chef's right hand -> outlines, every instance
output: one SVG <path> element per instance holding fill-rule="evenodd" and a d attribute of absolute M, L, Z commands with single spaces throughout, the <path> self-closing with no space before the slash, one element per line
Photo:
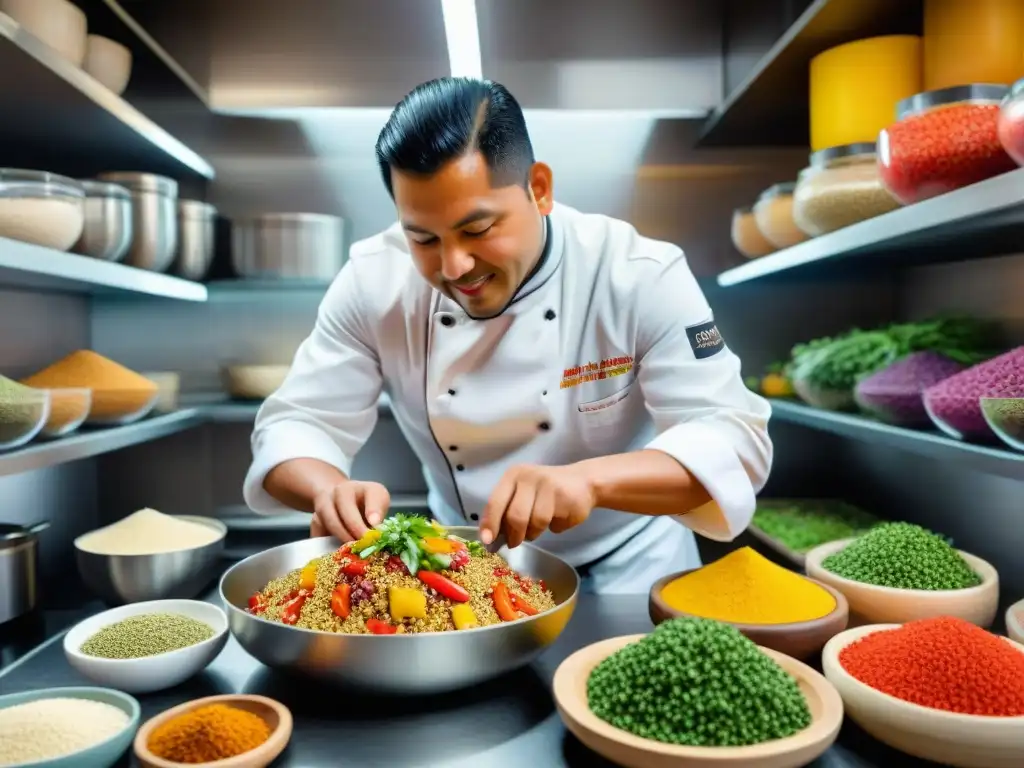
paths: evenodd
<path fill-rule="evenodd" d="M 344 542 L 359 540 L 369 528 L 382 522 L 389 508 L 390 496 L 386 488 L 378 483 L 347 480 L 316 494 L 313 504 L 314 509 L 310 532 L 311 538 L 332 535 Z"/>

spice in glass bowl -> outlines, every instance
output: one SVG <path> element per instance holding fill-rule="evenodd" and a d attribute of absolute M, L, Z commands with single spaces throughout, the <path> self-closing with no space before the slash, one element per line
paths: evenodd
<path fill-rule="evenodd" d="M 174 614 L 163 613 L 133 616 L 103 628 L 86 640 L 79 649 L 82 654 L 100 658 L 126 660 L 152 656 L 188 647 L 210 639 L 216 633 L 209 625 L 189 617 Z"/>
<path fill-rule="evenodd" d="M 45 392 L 23 385 L 4 377 L 0 376 L 0 449 L 17 447 L 31 440 L 43 426 L 49 411 L 49 395 Z"/>

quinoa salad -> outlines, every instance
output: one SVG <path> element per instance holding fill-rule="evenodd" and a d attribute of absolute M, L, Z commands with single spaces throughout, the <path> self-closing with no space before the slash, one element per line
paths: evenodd
<path fill-rule="evenodd" d="M 456 631 L 513 621 L 554 608 L 557 603 L 543 581 L 514 572 L 502 557 L 488 552 L 480 543 L 451 534 L 438 523 L 419 516 L 395 514 L 360 538 L 275 580 L 250 597 L 247 611 L 264 619 L 306 629 L 343 634 L 394 634 Z"/>

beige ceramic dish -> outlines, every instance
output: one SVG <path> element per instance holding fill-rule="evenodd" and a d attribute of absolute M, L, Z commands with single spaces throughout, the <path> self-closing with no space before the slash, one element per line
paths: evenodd
<path fill-rule="evenodd" d="M 1018 643 L 1024 645 L 1024 599 L 1012 605 L 1007 611 L 1005 619 L 1007 630 L 1009 637 Z"/>
<path fill-rule="evenodd" d="M 822 663 L 825 676 L 839 692 L 849 717 L 876 739 L 907 754 L 959 768 L 1019 768 L 1024 765 L 1024 717 L 997 717 L 966 715 L 925 707 L 901 700 L 876 690 L 854 678 L 839 663 L 839 654 L 844 648 L 863 637 L 876 631 L 898 628 L 898 624 L 877 624 L 847 630 L 829 641 L 822 654 Z"/>
<path fill-rule="evenodd" d="M 232 398 L 250 400 L 264 400 L 276 391 L 283 383 L 290 369 L 290 365 L 232 365 L 223 367 L 221 371 L 222 381 L 224 388 Z"/>
<path fill-rule="evenodd" d="M 170 719 L 210 704 L 223 704 L 252 712 L 265 720 L 272 731 L 269 739 L 261 746 L 237 756 L 212 762 L 189 764 L 190 768 L 264 768 L 274 761 L 287 746 L 293 727 L 293 719 L 289 710 L 282 704 L 270 698 L 252 695 L 221 695 L 197 699 L 172 708 L 150 719 L 139 728 L 134 741 L 134 750 L 137 758 L 145 768 L 181 768 L 186 764 L 169 761 L 156 756 L 146 747 L 154 729 Z"/>
<path fill-rule="evenodd" d="M 981 576 L 983 582 L 979 586 L 958 590 L 925 591 L 890 588 L 861 583 L 840 577 L 826 570 L 821 564 L 825 558 L 849 545 L 854 539 L 848 538 L 821 545 L 806 554 L 806 569 L 808 576 L 843 593 L 849 604 L 851 626 L 885 623 L 903 623 L 914 620 L 945 615 L 961 618 L 984 628 L 991 627 L 998 611 L 999 593 L 998 573 L 992 565 L 978 557 L 958 550 L 967 563 Z"/>
<path fill-rule="evenodd" d="M 604 757 L 627 768 L 700 768 L 707 765 L 716 768 L 798 768 L 806 765 L 827 751 L 837 737 L 843 719 L 843 705 L 838 693 L 821 675 L 800 662 L 768 649 L 761 649 L 795 678 L 808 703 L 813 723 L 801 732 L 787 738 L 747 747 L 692 747 L 667 744 L 634 736 L 601 720 L 589 710 L 587 698 L 587 680 L 595 666 L 613 653 L 645 636 L 641 634 L 614 638 L 587 646 L 565 659 L 556 671 L 553 682 L 553 695 L 560 715 L 566 726 L 583 744 Z"/>
<path fill-rule="evenodd" d="M 749 624 L 729 622 L 721 622 L 734 627 L 758 645 L 798 659 L 805 659 L 819 653 L 829 639 L 847 628 L 848 620 L 848 603 L 841 592 L 825 584 L 809 579 L 831 594 L 837 603 L 832 612 L 821 618 L 809 621 L 780 624 Z M 690 569 L 665 576 L 656 582 L 649 591 L 649 612 L 652 622 L 656 625 L 673 618 L 697 616 L 674 609 L 662 597 L 661 592 L 668 583 L 684 575 L 700 569 Z"/>

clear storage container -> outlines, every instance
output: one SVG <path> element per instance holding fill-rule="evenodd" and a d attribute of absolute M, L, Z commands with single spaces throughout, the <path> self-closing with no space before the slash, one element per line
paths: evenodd
<path fill-rule="evenodd" d="M 800 173 L 794 196 L 794 218 L 798 227 L 810 236 L 819 236 L 888 212 L 900 207 L 900 203 L 892 196 L 880 180 L 875 143 L 858 143 L 829 148 L 811 154 L 809 166 Z"/>
<path fill-rule="evenodd" d="M 1002 103 L 998 129 L 1000 141 L 1004 149 L 1019 165 L 1024 166 L 1024 79 L 1017 82 L 1006 96 Z"/>
<path fill-rule="evenodd" d="M 808 239 L 808 235 L 796 226 L 793 215 L 795 182 L 775 184 L 763 192 L 753 207 L 753 211 L 758 228 L 767 240 L 778 249 L 788 248 Z"/>
<path fill-rule="evenodd" d="M 901 203 L 911 204 L 958 189 L 1014 169 L 1016 165 L 999 142 L 998 127 L 1001 102 L 1010 89 L 1005 85 L 974 84 L 921 93 L 903 101 L 897 106 L 897 122 L 881 132 L 878 141 L 878 160 L 882 182 Z"/>
<path fill-rule="evenodd" d="M 62 251 L 68 250 L 78 240 L 84 226 L 84 191 L 82 185 L 73 179 L 42 171 L 5 168 L 0 170 L 0 236 Z"/>
<path fill-rule="evenodd" d="M 776 250 L 774 245 L 766 239 L 759 229 L 751 207 L 745 207 L 734 210 L 731 228 L 731 236 L 733 244 L 740 253 L 751 259 L 764 256 Z"/>

